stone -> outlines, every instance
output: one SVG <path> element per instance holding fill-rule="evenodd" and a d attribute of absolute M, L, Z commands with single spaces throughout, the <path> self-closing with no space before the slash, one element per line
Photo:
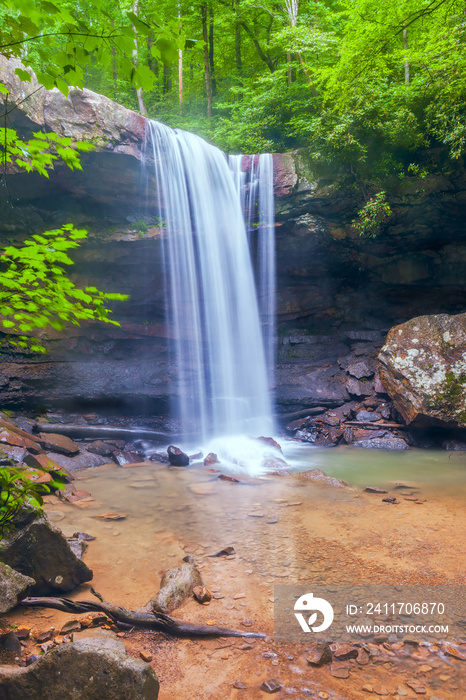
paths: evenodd
<path fill-rule="evenodd" d="M 102 700 L 106 698 L 113 700 L 156 700 L 159 692 L 159 684 L 156 674 L 150 666 L 142 660 L 127 656 L 123 642 L 100 631 L 97 636 L 87 637 L 53 648 L 27 667 L 7 666 L 0 666 L 0 686 L 2 690 L 1 697 L 10 700 L 24 700 L 29 697 L 38 700 L 64 700 L 64 698 L 79 698 L 79 700 Z"/>
<path fill-rule="evenodd" d="M 381 380 L 387 392 L 394 402 L 396 408 L 407 423 L 420 427 L 435 425 L 466 427 L 466 313 L 451 316 L 444 314 L 416 317 L 407 322 L 392 328 L 379 355 Z"/>
<path fill-rule="evenodd" d="M 399 450 L 405 450 L 409 449 L 409 446 L 405 440 L 395 437 L 388 437 L 384 438 L 379 438 L 369 439 L 353 442 L 354 446 L 369 449 Z"/>
<path fill-rule="evenodd" d="M 12 610 L 25 595 L 28 589 L 35 585 L 35 581 L 31 577 L 23 575 L 6 564 L 0 562 L 0 615 Z"/>
<path fill-rule="evenodd" d="M 362 422 L 374 422 L 380 420 L 381 418 L 380 414 L 376 413 L 377 412 L 365 411 L 359 411 L 356 415 L 356 420 Z"/>
<path fill-rule="evenodd" d="M 26 505 L 13 519 L 14 530 L 6 533 L 0 543 L 0 561 L 15 569 L 24 575 L 34 579 L 35 583 L 32 589 L 33 594 L 44 595 L 58 591 L 70 591 L 78 585 L 92 579 L 92 571 L 79 559 L 72 552 L 66 539 L 60 530 L 49 521 L 46 515 Z"/>
<path fill-rule="evenodd" d="M 14 432 L 3 427 L 0 427 L 0 443 L 3 444 L 15 447 L 19 447 L 34 453 L 40 452 L 40 447 L 36 441 L 34 441 L 28 437 L 21 436 Z"/>
<path fill-rule="evenodd" d="M 87 444 L 87 450 L 92 453 L 106 457 L 110 457 L 116 451 L 117 447 L 113 444 L 99 440 Z"/>
<path fill-rule="evenodd" d="M 25 455 L 24 459 L 24 463 L 31 467 L 48 471 L 57 472 L 61 472 L 61 465 L 49 455 L 45 453 L 38 454 L 29 454 Z"/>
<path fill-rule="evenodd" d="M 143 650 L 139 653 L 140 657 L 144 662 L 149 663 L 151 662 L 153 657 L 152 656 L 151 654 Z"/>
<path fill-rule="evenodd" d="M 349 395 L 358 397 L 369 396 L 372 394 L 374 389 L 373 382 L 365 380 L 364 381 L 351 377 L 347 377 L 346 382 L 346 388 Z"/>
<path fill-rule="evenodd" d="M 330 648 L 334 657 L 338 660 L 346 660 L 352 658 L 356 659 L 358 656 L 358 648 L 354 647 L 349 644 L 339 643 L 330 644 Z"/>
<path fill-rule="evenodd" d="M 195 586 L 193 589 L 193 596 L 198 602 L 202 604 L 211 601 L 212 595 L 208 589 L 204 586 Z"/>
<path fill-rule="evenodd" d="M 211 466 L 211 465 L 219 463 L 219 462 L 218 458 L 216 454 L 211 452 L 212 453 L 208 453 L 204 460 L 204 465 L 207 466 Z"/>
<path fill-rule="evenodd" d="M 22 650 L 21 644 L 18 638 L 14 632 L 12 631 L 0 635 L 0 649 L 19 655 L 21 654 Z"/>
<path fill-rule="evenodd" d="M 349 678 L 349 669 L 346 665 L 332 664 L 330 667 L 330 674 L 336 678 L 345 679 Z"/>
<path fill-rule="evenodd" d="M 359 380 L 365 378 L 371 378 L 374 374 L 374 368 L 370 366 L 370 362 L 364 359 L 352 361 L 347 367 L 347 373 Z"/>
<path fill-rule="evenodd" d="M 117 450 L 113 454 L 113 455 L 119 465 L 123 467 L 131 466 L 133 464 L 137 464 L 141 462 L 141 456 L 139 453 L 126 450 L 125 451 Z M 104 459 L 107 463 L 109 458 L 100 456 L 99 459 Z"/>
<path fill-rule="evenodd" d="M 248 687 L 246 683 L 241 681 L 236 681 L 233 683 L 233 687 L 236 689 L 245 689 Z"/>
<path fill-rule="evenodd" d="M 376 487 L 369 486 L 365 488 L 364 491 L 371 493 L 382 494 L 386 494 L 387 492 L 386 490 Z"/>
<path fill-rule="evenodd" d="M 81 447 L 71 439 L 63 435 L 51 433 L 40 433 L 39 435 L 42 447 L 46 450 L 65 455 L 66 456 L 73 456 L 79 453 Z"/>
<path fill-rule="evenodd" d="M 324 664 L 331 663 L 333 659 L 329 644 L 327 643 L 323 642 L 321 643 L 317 643 L 311 647 L 308 653 L 307 660 L 308 663 L 313 666 L 319 666 Z"/>
<path fill-rule="evenodd" d="M 281 690 L 282 686 L 279 680 L 275 678 L 269 679 L 263 682 L 260 687 L 262 691 L 270 694 L 275 693 Z"/>
<path fill-rule="evenodd" d="M 406 685 L 410 688 L 417 694 L 426 694 L 426 687 L 416 679 L 411 679 L 406 681 Z"/>
<path fill-rule="evenodd" d="M 109 463 L 109 458 L 103 457 L 99 455 L 91 453 L 87 449 L 81 448 L 79 453 L 73 457 L 69 457 L 59 453 L 51 451 L 46 453 L 49 458 L 62 467 L 66 469 L 71 473 L 85 469 L 104 465 Z"/>
<path fill-rule="evenodd" d="M 168 456 L 171 466 L 177 466 L 182 467 L 189 466 L 189 456 L 176 446 L 170 445 L 167 449 Z"/>
<path fill-rule="evenodd" d="M 282 452 L 282 448 L 281 448 L 280 444 L 271 437 L 259 436 L 261 437 L 256 438 L 256 440 L 272 447 L 280 452 Z"/>
<path fill-rule="evenodd" d="M 337 478 L 328 476 L 321 470 L 317 468 L 312 469 L 303 472 L 298 472 L 293 476 L 299 480 L 310 481 L 317 481 L 322 482 L 330 486 L 341 488 L 347 488 L 347 484 Z"/>

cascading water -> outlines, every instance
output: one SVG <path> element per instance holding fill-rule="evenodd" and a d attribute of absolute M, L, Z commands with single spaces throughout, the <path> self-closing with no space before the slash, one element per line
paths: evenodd
<path fill-rule="evenodd" d="M 149 120 L 147 124 L 146 146 L 154 161 L 156 186 L 160 202 L 159 218 L 166 234 L 164 242 L 166 259 L 168 320 L 173 329 L 177 378 L 178 414 L 187 439 L 204 445 L 217 436 L 221 436 L 222 445 L 231 444 L 224 436 L 251 435 L 271 435 L 273 423 L 265 354 L 270 354 L 270 348 L 264 349 L 253 270 L 238 192 L 224 153 L 195 135 Z M 241 463 L 243 456 L 233 460 Z"/>
<path fill-rule="evenodd" d="M 274 385 L 274 367 L 276 326 L 275 322 L 276 314 L 275 232 L 273 181 L 273 160 L 271 154 L 262 154 L 258 156 L 229 155 L 230 167 L 233 173 L 236 188 L 239 195 L 244 216 L 249 245 L 254 267 L 265 352 L 270 384 Z"/>

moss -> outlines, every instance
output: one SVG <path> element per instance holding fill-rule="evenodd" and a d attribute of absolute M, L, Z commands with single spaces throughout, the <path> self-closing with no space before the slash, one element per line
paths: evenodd
<path fill-rule="evenodd" d="M 466 374 L 462 374 L 457 377 L 451 370 L 446 372 L 443 390 L 439 390 L 429 403 L 431 408 L 436 409 L 442 409 L 455 414 L 458 420 L 466 424 L 466 410 L 463 409 L 464 399 L 464 390 L 466 382 Z"/>

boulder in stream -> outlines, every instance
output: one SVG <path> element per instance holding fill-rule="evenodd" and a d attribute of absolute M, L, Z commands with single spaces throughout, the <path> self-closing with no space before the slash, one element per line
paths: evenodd
<path fill-rule="evenodd" d="M 170 445 L 167 449 L 168 457 L 171 465 L 181 467 L 189 466 L 190 461 L 189 456 L 176 446 Z"/>

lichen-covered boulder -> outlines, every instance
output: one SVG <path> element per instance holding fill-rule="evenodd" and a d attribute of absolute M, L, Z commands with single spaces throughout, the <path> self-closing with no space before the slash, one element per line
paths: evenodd
<path fill-rule="evenodd" d="M 466 313 L 451 316 L 444 314 L 418 317 L 391 329 L 379 356 L 380 365 L 379 372 L 381 381 L 406 423 L 421 426 L 435 425 L 457 427 L 466 427 Z"/>
<path fill-rule="evenodd" d="M 101 631 L 97 636 L 90 636 L 54 648 L 28 667 L 0 666 L 0 698 L 7 700 L 24 700 L 28 698 L 39 700 L 157 700 L 159 689 L 159 683 L 155 673 L 149 664 L 126 655 L 123 642 L 111 636 L 103 635 Z"/>
<path fill-rule="evenodd" d="M 7 532 L 0 541 L 0 561 L 34 580 L 33 593 L 40 595 L 61 591 L 70 591 L 78 585 L 92 579 L 92 572 L 82 560 L 78 559 L 71 549 L 66 539 L 61 531 L 49 521 L 45 514 L 30 507 L 24 507 L 13 519 L 15 528 L 11 531 Z"/>
<path fill-rule="evenodd" d="M 32 587 L 36 583 L 33 579 L 24 575 L 13 569 L 9 566 L 0 562 L 0 614 L 5 613 L 14 608 L 25 593 L 27 589 Z"/>

